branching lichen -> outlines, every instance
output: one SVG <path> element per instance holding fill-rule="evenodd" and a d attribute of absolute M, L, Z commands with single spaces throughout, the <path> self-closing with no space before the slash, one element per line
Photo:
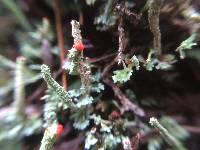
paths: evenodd
<path fill-rule="evenodd" d="M 112 78 L 115 84 L 116 83 L 122 83 L 120 84 L 127 82 L 129 80 L 130 80 L 131 77 L 133 73 L 133 67 L 135 67 L 137 71 L 138 69 L 139 71 L 140 66 L 138 58 L 134 55 L 133 56 L 133 57 L 129 59 L 130 58 L 125 58 L 125 62 L 123 61 L 122 60 L 123 65 L 123 69 L 119 70 L 113 71 L 114 75 L 113 74 Z M 118 58 L 119 54 L 117 57 L 118 59 L 118 63 L 119 61 L 119 56 Z"/>
<path fill-rule="evenodd" d="M 94 24 L 95 24 L 99 25 L 97 27 L 97 29 L 102 30 L 103 30 L 103 31 L 108 29 L 108 28 L 113 26 L 114 25 L 115 25 L 117 18 L 117 16 L 113 13 L 112 9 L 113 11 L 114 0 L 107 0 L 107 3 L 103 6 L 101 11 L 102 13 L 102 14 L 95 18 Z"/>
<path fill-rule="evenodd" d="M 133 72 L 132 68 L 125 67 L 125 68 L 121 70 L 117 70 L 113 72 L 114 74 L 112 77 L 112 78 L 115 84 L 116 83 L 121 83 L 121 84 L 126 82 L 131 79 L 129 78 L 131 77 Z"/>
<path fill-rule="evenodd" d="M 185 57 L 185 50 L 189 50 L 192 49 L 193 46 L 197 45 L 197 43 L 195 41 L 197 37 L 197 36 L 195 33 L 193 34 L 188 38 L 182 42 L 178 48 L 175 50 L 179 52 L 181 60 L 182 59 L 186 58 Z"/>

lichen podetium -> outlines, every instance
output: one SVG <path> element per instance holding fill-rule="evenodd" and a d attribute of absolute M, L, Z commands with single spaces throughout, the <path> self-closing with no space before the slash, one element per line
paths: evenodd
<path fill-rule="evenodd" d="M 156 53 L 157 55 L 161 55 L 161 34 L 159 24 L 159 19 L 160 9 L 162 2 L 161 0 L 149 0 L 148 3 L 148 16 L 149 26 L 151 31 L 153 35 L 153 49 Z"/>

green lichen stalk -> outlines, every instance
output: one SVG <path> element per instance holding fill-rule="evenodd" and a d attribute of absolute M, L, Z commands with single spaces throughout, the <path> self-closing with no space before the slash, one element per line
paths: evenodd
<path fill-rule="evenodd" d="M 87 63 L 87 59 L 84 59 L 83 55 L 83 51 L 79 52 L 77 52 L 76 48 L 75 51 L 73 49 L 75 48 L 73 48 L 69 51 L 69 55 L 68 55 L 71 62 L 71 68 L 73 68 L 72 70 L 75 70 L 75 72 L 79 72 L 82 84 L 82 85 L 86 91 L 86 93 L 89 93 L 91 84 L 90 77 L 91 79 L 91 69 L 88 62 Z M 72 35 L 74 39 L 74 44 L 77 43 L 82 43 L 82 37 L 80 27 L 80 23 L 78 21 L 74 20 L 71 21 L 72 29 Z M 70 71 L 72 72 L 74 71 Z M 73 54 L 75 55 L 72 55 Z"/>
<path fill-rule="evenodd" d="M 0 55 L 0 67 L 2 67 L 14 69 L 16 66 L 14 62 L 7 58 L 2 55 Z"/>
<path fill-rule="evenodd" d="M 80 76 L 82 84 L 82 86 L 85 90 L 87 94 L 88 92 L 88 95 L 91 89 L 91 69 L 88 63 L 86 62 L 84 62 L 79 65 L 80 69 Z"/>
<path fill-rule="evenodd" d="M 56 133 L 52 130 L 50 129 L 52 128 L 47 128 L 44 133 L 43 140 L 42 138 L 40 149 L 38 150 L 52 150 L 53 145 L 55 142 L 56 137 Z"/>
<path fill-rule="evenodd" d="M 74 108 L 76 107 L 74 103 L 73 103 L 71 98 L 68 97 L 68 93 L 64 90 L 64 88 L 57 83 L 51 76 L 50 70 L 49 67 L 43 64 L 41 67 L 41 72 L 45 81 L 47 82 L 48 86 L 49 86 L 53 89 L 52 90 L 56 92 L 56 93 L 63 102 L 67 104 L 69 108 Z"/>
<path fill-rule="evenodd" d="M 60 100 L 56 93 L 50 88 L 48 88 L 46 95 L 42 98 L 45 99 L 45 103 L 43 111 L 44 111 L 44 120 L 45 122 L 44 127 L 45 127 L 49 126 L 53 124 L 57 124 L 58 122 L 57 117 L 57 113 L 59 109 L 58 105 L 59 105 Z"/>
<path fill-rule="evenodd" d="M 25 100 L 24 83 L 24 78 L 25 62 L 25 58 L 23 57 L 18 57 L 16 62 L 15 79 L 14 97 L 14 101 L 13 106 L 15 115 L 20 118 L 24 118 L 25 116 Z"/>
<path fill-rule="evenodd" d="M 82 39 L 80 27 L 80 23 L 75 20 L 73 20 L 71 21 L 72 29 L 72 35 L 74 39 L 74 43 L 78 42 L 82 42 Z"/>
<path fill-rule="evenodd" d="M 178 150 L 185 150 L 185 149 L 178 140 L 169 133 L 168 130 L 161 125 L 156 118 L 152 117 L 149 122 L 151 125 L 152 126 L 157 129 L 159 130 L 159 132 L 170 146 L 174 147 Z"/>

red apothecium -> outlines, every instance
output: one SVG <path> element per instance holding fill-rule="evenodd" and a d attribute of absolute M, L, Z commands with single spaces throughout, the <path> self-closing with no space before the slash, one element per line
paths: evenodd
<path fill-rule="evenodd" d="M 79 51 L 83 51 L 85 48 L 84 44 L 81 42 L 75 42 L 73 46 L 73 47 Z"/>

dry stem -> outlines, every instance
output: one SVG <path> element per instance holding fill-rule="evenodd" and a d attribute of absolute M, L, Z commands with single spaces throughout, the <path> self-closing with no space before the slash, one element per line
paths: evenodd
<path fill-rule="evenodd" d="M 58 42 L 59 47 L 60 51 L 61 66 L 63 66 L 65 57 L 64 43 L 63 30 L 62 28 L 61 17 L 59 4 L 59 0 L 54 0 L 53 3 L 54 12 L 56 23 L 57 36 Z M 67 90 L 67 75 L 65 71 L 63 71 L 62 76 L 62 84 L 65 90 Z"/>

